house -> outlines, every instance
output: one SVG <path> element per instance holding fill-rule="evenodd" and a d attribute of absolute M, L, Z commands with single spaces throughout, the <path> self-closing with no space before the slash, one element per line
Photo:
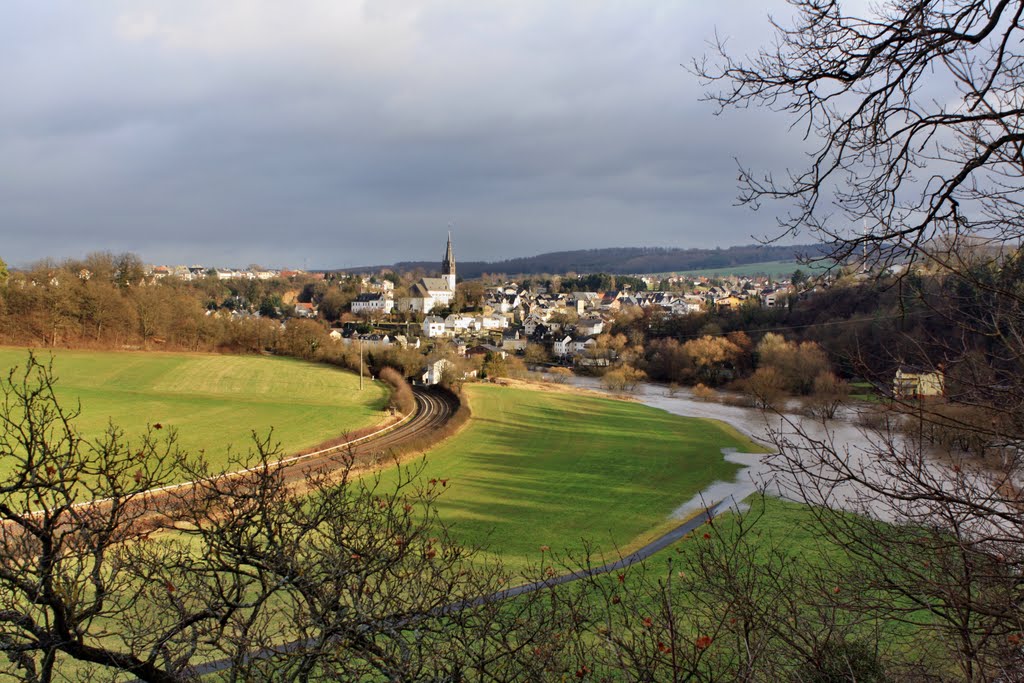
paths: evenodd
<path fill-rule="evenodd" d="M 508 352 L 512 352 L 524 350 L 527 344 L 527 339 L 526 335 L 522 335 L 518 329 L 512 329 L 503 333 L 502 344 L 502 349 Z"/>
<path fill-rule="evenodd" d="M 460 314 L 450 314 L 444 320 L 446 329 L 451 333 L 456 334 L 468 331 L 476 331 L 480 329 L 477 319 L 473 317 Z"/>
<path fill-rule="evenodd" d="M 715 299 L 714 304 L 720 308 L 736 308 L 742 305 L 743 301 L 735 295 L 730 294 L 730 295 Z"/>
<path fill-rule="evenodd" d="M 406 335 L 395 335 L 393 342 L 401 348 L 419 349 L 421 345 L 420 337 L 414 337 L 411 342 Z"/>
<path fill-rule="evenodd" d="M 542 326 L 544 322 L 543 318 L 539 315 L 535 314 L 531 314 L 524 322 L 524 331 L 527 336 L 533 336 L 538 326 Z"/>
<path fill-rule="evenodd" d="M 466 341 L 461 338 L 457 337 L 450 340 L 450 348 L 454 351 L 455 355 L 460 356 L 460 357 L 466 355 L 467 345 Z"/>
<path fill-rule="evenodd" d="M 569 334 L 563 337 L 555 340 L 552 349 L 553 355 L 560 357 L 563 357 L 570 354 L 571 348 L 572 338 Z"/>
<path fill-rule="evenodd" d="M 484 330 L 501 330 L 508 327 L 508 319 L 503 316 L 493 316 L 478 316 L 475 320 L 477 325 L 477 329 Z"/>
<path fill-rule="evenodd" d="M 616 291 L 609 291 L 604 293 L 599 305 L 602 310 L 618 310 L 623 304 L 619 301 L 621 294 Z"/>
<path fill-rule="evenodd" d="M 421 376 L 422 383 L 426 385 L 435 385 L 440 383 L 443 375 L 448 370 L 454 370 L 455 366 L 451 361 L 442 358 L 432 362 L 428 362 Z"/>
<path fill-rule="evenodd" d="M 503 313 L 508 313 L 519 307 L 521 303 L 519 294 L 514 292 L 512 293 L 497 292 L 487 299 L 486 305 L 496 312 Z"/>
<path fill-rule="evenodd" d="M 353 339 L 358 341 L 362 346 L 362 347 L 367 349 L 382 348 L 391 346 L 391 341 L 388 335 L 374 334 L 363 335 L 353 336 Z"/>
<path fill-rule="evenodd" d="M 446 335 L 446 326 L 445 319 L 438 316 L 426 316 L 422 323 L 422 332 L 424 337 L 431 338 L 442 337 Z"/>
<path fill-rule="evenodd" d="M 597 307 L 600 303 L 602 296 L 595 292 L 573 292 L 568 298 L 568 303 L 578 314 L 582 314 L 586 310 Z"/>
<path fill-rule="evenodd" d="M 528 335 L 529 339 L 540 342 L 544 341 L 549 342 L 548 338 L 551 331 L 549 327 L 545 324 L 540 324 L 535 327 L 533 332 Z"/>
<path fill-rule="evenodd" d="M 924 370 L 901 367 L 896 370 L 893 382 L 893 394 L 896 399 L 915 398 L 938 397 L 945 395 L 944 374 L 941 369 L 937 370 Z"/>
<path fill-rule="evenodd" d="M 578 337 L 572 341 L 570 348 L 571 352 L 575 355 L 579 355 L 596 347 L 597 343 L 596 339 L 591 336 L 586 337 Z"/>
<path fill-rule="evenodd" d="M 371 293 L 361 293 L 351 302 L 351 310 L 353 314 L 360 314 L 364 315 L 376 313 L 385 314 L 389 314 L 392 310 L 394 306 L 394 300 L 382 293 Z"/>
<path fill-rule="evenodd" d="M 590 336 L 600 334 L 604 328 L 604 321 L 600 318 L 585 318 L 578 321 L 576 325 L 576 329 L 579 334 L 586 336 Z"/>
<path fill-rule="evenodd" d="M 312 303 L 296 303 L 294 309 L 294 314 L 298 317 L 311 318 L 316 316 L 316 310 Z"/>

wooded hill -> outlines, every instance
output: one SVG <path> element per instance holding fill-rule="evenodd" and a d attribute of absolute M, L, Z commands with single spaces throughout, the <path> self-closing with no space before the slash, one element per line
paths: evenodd
<path fill-rule="evenodd" d="M 623 247 L 553 252 L 499 261 L 458 261 L 457 267 L 460 278 L 476 278 L 485 273 L 504 273 L 510 275 L 555 274 L 568 272 L 585 273 L 635 274 L 679 271 L 688 272 L 771 261 L 793 260 L 802 256 L 817 256 L 825 253 L 821 245 L 745 245 L 723 249 Z M 437 269 L 439 261 L 406 261 L 393 264 L 343 269 L 339 272 L 373 272 L 388 268 L 402 272 L 420 269 L 430 272 Z"/>

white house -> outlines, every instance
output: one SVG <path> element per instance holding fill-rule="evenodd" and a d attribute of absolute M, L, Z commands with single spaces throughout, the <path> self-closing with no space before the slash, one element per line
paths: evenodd
<path fill-rule="evenodd" d="M 429 361 L 421 378 L 423 383 L 427 385 L 435 385 L 440 383 L 443 373 L 450 368 L 454 370 L 454 363 L 443 358 L 432 362 Z"/>
<path fill-rule="evenodd" d="M 473 317 L 460 314 L 450 314 L 444 320 L 446 329 L 453 334 L 457 334 L 468 331 L 476 331 L 480 329 L 477 319 Z"/>
<path fill-rule="evenodd" d="M 508 327 L 508 319 L 503 316 L 480 316 L 476 318 L 476 322 L 478 329 L 487 330 L 500 330 Z"/>
<path fill-rule="evenodd" d="M 566 334 L 564 337 L 555 341 L 553 345 L 553 355 L 563 357 L 570 354 L 571 349 L 572 337 Z"/>
<path fill-rule="evenodd" d="M 382 348 L 391 346 L 391 341 L 388 335 L 372 334 L 354 336 L 353 340 L 361 343 L 364 349 Z"/>
<path fill-rule="evenodd" d="M 604 321 L 600 318 L 585 318 L 578 321 L 576 325 L 576 329 L 579 334 L 586 336 L 590 336 L 600 334 L 604 328 Z"/>
<path fill-rule="evenodd" d="M 521 304 L 519 293 L 515 293 L 495 292 L 487 301 L 487 305 L 499 313 L 508 313 L 519 307 Z"/>
<path fill-rule="evenodd" d="M 697 313 L 703 310 L 705 306 L 702 298 L 697 295 L 686 295 L 681 299 L 677 299 L 672 302 L 671 310 L 673 314 L 680 315 L 684 315 L 692 313 Z"/>
<path fill-rule="evenodd" d="M 596 347 L 597 343 L 595 337 L 578 337 L 572 341 L 571 350 L 573 354 L 581 354 L 590 349 Z"/>
<path fill-rule="evenodd" d="M 405 335 L 397 335 L 393 338 L 393 342 L 401 348 L 419 349 L 421 345 L 420 337 L 414 337 L 411 342 Z"/>
<path fill-rule="evenodd" d="M 445 319 L 438 316 L 428 316 L 424 318 L 422 325 L 423 336 L 429 338 L 442 337 L 446 335 L 446 328 Z"/>
<path fill-rule="evenodd" d="M 364 293 L 359 295 L 352 301 L 351 308 L 353 314 L 370 314 L 374 313 L 389 314 L 392 310 L 394 306 L 394 300 L 382 293 Z"/>

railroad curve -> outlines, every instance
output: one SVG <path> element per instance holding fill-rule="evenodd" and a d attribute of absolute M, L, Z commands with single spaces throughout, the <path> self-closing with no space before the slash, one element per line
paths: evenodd
<path fill-rule="evenodd" d="M 413 391 L 417 409 L 410 417 L 394 426 L 378 431 L 368 437 L 361 437 L 314 453 L 286 458 L 281 461 L 286 479 L 290 481 L 304 477 L 308 472 L 319 469 L 341 466 L 338 453 L 350 454 L 357 465 L 372 463 L 376 458 L 412 442 L 425 443 L 430 434 L 444 426 L 459 408 L 459 400 L 448 391 L 429 388 L 415 388 Z"/>
<path fill-rule="evenodd" d="M 444 426 L 460 407 L 458 399 L 451 392 L 428 387 L 413 389 L 416 411 L 399 422 L 358 438 L 310 453 L 285 457 L 268 464 L 278 468 L 287 483 L 302 481 L 310 472 L 331 470 L 350 466 L 372 464 L 384 454 L 411 442 L 427 445 L 430 433 Z M 127 505 L 145 502 L 152 513 L 160 513 L 161 505 L 170 500 L 172 505 L 181 503 L 180 493 L 175 497 L 175 492 L 185 491 L 199 484 L 199 480 L 172 483 L 133 493 Z M 74 503 L 70 508 L 83 508 L 114 503 L 114 498 L 101 498 Z M 217 474 L 211 480 L 243 476 L 262 467 L 258 466 Z M 41 509 L 27 512 L 32 516 L 42 514 Z M 127 502 L 118 498 L 117 504 L 122 505 Z M 338 456 L 344 452 L 346 457 Z"/>

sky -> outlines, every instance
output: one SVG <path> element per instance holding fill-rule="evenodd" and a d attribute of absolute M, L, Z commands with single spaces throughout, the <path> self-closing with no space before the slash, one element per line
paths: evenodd
<path fill-rule="evenodd" d="M 558 250 L 620 246 L 709 247 L 751 243 L 775 230 L 772 212 L 735 207 L 737 163 L 776 171 L 801 164 L 800 136 L 781 118 L 763 110 L 715 114 L 715 107 L 699 100 L 705 88 L 683 65 L 704 54 L 716 30 L 741 54 L 771 41 L 767 14 L 779 4 L 752 1 L 658 0 L 400 0 L 164 0 L 10 0 L 0 28 L 0 258 L 17 267 L 42 258 L 80 257 L 93 251 L 133 252 L 149 263 L 328 268 L 441 258 L 450 225 L 458 260 L 496 260 Z"/>

